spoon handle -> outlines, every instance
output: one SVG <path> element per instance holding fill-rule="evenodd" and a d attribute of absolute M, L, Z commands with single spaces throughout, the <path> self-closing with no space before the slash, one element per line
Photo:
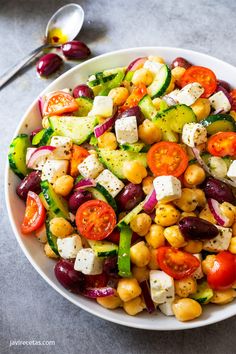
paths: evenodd
<path fill-rule="evenodd" d="M 31 52 L 25 57 L 17 64 L 12 67 L 8 70 L 1 76 L 0 77 L 0 89 L 14 76 L 16 75 L 21 68 L 31 60 L 40 52 L 45 48 L 49 47 L 49 45 L 45 44 L 35 49 Z"/>

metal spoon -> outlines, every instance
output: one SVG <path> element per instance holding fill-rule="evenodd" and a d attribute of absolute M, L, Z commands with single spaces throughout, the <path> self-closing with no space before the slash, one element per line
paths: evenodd
<path fill-rule="evenodd" d="M 77 36 L 80 31 L 83 24 L 84 18 L 84 12 L 82 8 L 77 4 L 72 3 L 62 7 L 56 11 L 49 21 L 46 28 L 45 37 L 45 43 L 31 52 L 25 57 L 17 64 L 11 68 L 0 77 L 0 89 L 26 64 L 35 57 L 39 53 L 46 48 L 55 47 L 64 43 L 72 40 Z M 63 35 L 61 37 L 57 36 L 57 32 L 59 32 Z M 52 34 L 55 33 L 55 35 Z"/>

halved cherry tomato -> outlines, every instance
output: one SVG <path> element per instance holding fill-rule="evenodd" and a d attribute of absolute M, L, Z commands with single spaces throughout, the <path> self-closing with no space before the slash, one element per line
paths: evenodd
<path fill-rule="evenodd" d="M 43 114 L 44 116 L 51 115 L 61 115 L 65 113 L 69 113 L 78 110 L 78 105 L 75 99 L 68 93 L 61 91 L 57 91 L 50 95 L 49 97 L 46 101 L 43 108 Z"/>
<path fill-rule="evenodd" d="M 184 172 L 188 165 L 188 157 L 186 153 L 182 147 L 176 143 L 170 142 L 163 142 L 165 141 L 154 144 L 149 150 L 147 156 L 147 161 L 148 165 L 152 172 L 155 176 L 170 175 L 178 177 Z"/>
<path fill-rule="evenodd" d="M 199 260 L 190 253 L 184 252 L 174 248 L 166 246 L 164 246 L 157 249 L 157 261 L 161 269 L 166 273 L 175 279 L 182 279 L 193 274 L 200 264 Z"/>
<path fill-rule="evenodd" d="M 29 191 L 27 196 L 25 213 L 23 221 L 21 226 L 21 230 L 23 234 L 28 234 L 36 230 L 44 223 L 46 215 L 45 209 L 39 197 L 35 192 Z"/>
<path fill-rule="evenodd" d="M 223 157 L 228 155 L 231 156 L 235 156 L 236 154 L 236 133 L 234 132 L 220 132 L 211 136 L 208 141 L 207 148 L 210 154 L 214 155 L 212 156 L 216 156 Z"/>
<path fill-rule="evenodd" d="M 103 201 L 99 200 L 90 200 L 81 205 L 78 209 L 76 213 L 76 225 L 79 232 L 82 236 L 88 239 L 97 240 L 101 240 L 105 238 L 112 232 L 115 227 L 116 223 L 116 217 L 115 213 L 113 209 L 110 205 Z"/>
<path fill-rule="evenodd" d="M 230 93 L 229 93 L 232 99 L 231 106 L 231 110 L 232 110 L 236 111 L 236 89 L 232 89 L 234 90 L 230 91 Z"/>
<path fill-rule="evenodd" d="M 206 98 L 208 97 L 215 92 L 217 85 L 217 79 L 213 71 L 205 67 L 199 66 L 190 66 L 185 72 L 182 77 L 180 81 L 181 87 L 183 87 L 188 84 L 190 83 L 197 82 L 202 85 L 203 89 L 204 87 L 204 93 L 200 96 Z"/>
<path fill-rule="evenodd" d="M 79 173 L 78 169 L 78 165 L 83 162 L 84 159 L 88 156 L 89 156 L 89 152 L 84 148 L 75 144 L 73 144 L 72 149 L 72 153 L 70 163 L 70 174 L 72 177 L 76 177 Z"/>
<path fill-rule="evenodd" d="M 232 285 L 236 280 L 236 255 L 234 255 L 228 251 L 223 251 L 217 254 L 212 268 L 207 275 L 207 280 L 209 284 L 210 287 L 215 290 L 221 290 L 226 289 L 231 287 Z"/>
<path fill-rule="evenodd" d="M 120 107 L 120 111 L 122 112 L 128 109 L 138 105 L 139 101 L 147 94 L 147 89 L 145 85 L 141 83 L 139 85 L 135 86 L 132 92 L 128 98 L 127 99 L 123 106 Z"/>

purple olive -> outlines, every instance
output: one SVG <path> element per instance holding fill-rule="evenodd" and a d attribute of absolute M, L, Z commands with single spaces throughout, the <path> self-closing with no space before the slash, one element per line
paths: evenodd
<path fill-rule="evenodd" d="M 73 91 L 73 94 L 74 98 L 82 97 L 86 97 L 92 99 L 94 98 L 94 94 L 91 88 L 85 84 L 81 84 L 81 85 L 76 86 Z"/>
<path fill-rule="evenodd" d="M 124 187 L 124 188 L 118 195 L 116 199 L 119 209 L 125 211 L 123 210 L 128 211 L 132 209 L 143 200 L 143 191 L 141 185 L 130 183 Z"/>
<path fill-rule="evenodd" d="M 216 91 L 214 92 L 217 92 L 222 91 L 228 99 L 231 105 L 233 104 L 233 99 L 229 93 L 225 88 L 225 87 L 221 85 L 217 85 Z"/>
<path fill-rule="evenodd" d="M 109 275 L 118 275 L 118 269 L 117 260 L 117 256 L 112 256 L 114 257 L 109 257 L 104 260 L 103 267 L 104 272 Z"/>
<path fill-rule="evenodd" d="M 131 107 L 133 108 L 128 109 L 119 115 L 118 115 L 117 119 L 118 119 L 131 116 L 136 116 L 137 122 L 138 125 L 142 124 L 145 119 L 145 118 L 142 113 L 139 107 L 140 106 L 134 106 L 136 107 Z"/>
<path fill-rule="evenodd" d="M 38 128 L 34 130 L 30 133 L 30 141 L 32 142 L 34 136 L 40 131 L 41 131 L 42 128 Z"/>
<path fill-rule="evenodd" d="M 217 80 L 218 85 L 222 87 L 229 92 L 231 91 L 231 88 L 229 83 L 223 80 Z"/>
<path fill-rule="evenodd" d="M 207 198 L 212 198 L 216 200 L 220 203 L 227 202 L 234 204 L 235 204 L 235 198 L 233 192 L 229 186 L 225 183 L 212 177 L 208 177 L 205 182 L 204 187 L 204 191 Z"/>
<path fill-rule="evenodd" d="M 178 224 L 181 232 L 183 236 L 189 239 L 196 240 L 209 239 L 213 238 L 217 236 L 219 232 L 218 228 L 213 224 L 203 219 L 197 217 L 193 217 L 189 216 L 191 217 L 185 217 L 180 220 Z"/>
<path fill-rule="evenodd" d="M 61 57 L 58 55 L 54 53 L 50 53 L 41 57 L 37 63 L 36 66 L 37 71 L 40 76 L 48 76 L 58 70 L 61 65 L 63 61 Z"/>
<path fill-rule="evenodd" d="M 57 279 L 62 286 L 69 290 L 73 292 L 79 293 L 83 288 L 84 278 L 83 274 L 78 271 L 74 270 L 74 263 L 68 260 L 62 259 L 56 263 L 56 264 L 54 268 L 54 272 Z"/>
<path fill-rule="evenodd" d="M 190 63 L 185 59 L 181 57 L 178 57 L 174 59 L 171 64 L 171 69 L 172 69 L 178 66 L 182 67 L 186 69 L 187 69 L 193 65 Z"/>
<path fill-rule="evenodd" d="M 88 48 L 86 44 L 80 41 L 73 40 L 75 41 L 66 42 L 68 43 L 63 44 L 61 48 L 63 53 L 67 58 L 72 59 L 86 59 L 91 53 L 90 49 Z"/>
<path fill-rule="evenodd" d="M 40 193 L 41 189 L 40 185 L 41 179 L 41 172 L 39 171 L 34 171 L 30 173 L 20 182 L 21 183 L 17 186 L 16 191 L 17 195 L 22 199 L 25 200 L 27 199 L 27 195 L 29 191 L 32 191 L 36 193 Z"/>
<path fill-rule="evenodd" d="M 76 191 L 70 196 L 69 201 L 69 208 L 72 213 L 76 213 L 77 209 L 85 202 L 92 199 L 93 197 L 91 193 L 92 192 L 86 191 Z"/>

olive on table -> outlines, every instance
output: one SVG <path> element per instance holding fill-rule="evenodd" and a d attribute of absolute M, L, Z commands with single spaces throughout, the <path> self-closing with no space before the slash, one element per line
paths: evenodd
<path fill-rule="evenodd" d="M 79 207 L 80 206 L 85 202 L 89 200 L 93 199 L 91 192 L 87 191 L 76 191 L 70 196 L 69 200 L 68 205 L 69 203 L 69 210 L 73 213 L 75 213 Z"/>
<path fill-rule="evenodd" d="M 58 55 L 54 53 L 48 53 L 40 58 L 36 65 L 36 67 L 37 71 L 40 76 L 48 76 L 58 70 L 61 65 L 63 61 L 61 57 Z"/>
<path fill-rule="evenodd" d="M 27 175 L 19 184 L 16 189 L 16 192 L 19 197 L 24 200 L 28 199 L 27 198 L 27 195 L 29 191 L 32 191 L 38 194 L 41 190 L 40 184 L 41 180 L 41 172 L 39 171 L 33 171 Z"/>
<path fill-rule="evenodd" d="M 84 278 L 83 274 L 78 271 L 77 272 L 74 268 L 74 263 L 68 260 L 62 259 L 61 258 L 56 264 L 54 268 L 54 272 L 57 279 L 62 286 L 71 291 L 76 293 L 82 291 L 84 282 Z"/>
<path fill-rule="evenodd" d="M 65 56 L 69 59 L 86 59 L 91 53 L 90 49 L 88 48 L 86 44 L 80 41 L 78 41 L 74 40 L 74 41 L 67 42 L 61 46 L 62 51 Z"/>
<path fill-rule="evenodd" d="M 185 217 L 180 220 L 178 224 L 181 232 L 185 238 L 195 240 L 209 239 L 213 238 L 217 236 L 219 232 L 218 228 L 213 224 L 203 219 L 197 217 L 192 216 L 186 217 Z"/>
<path fill-rule="evenodd" d="M 171 64 L 171 69 L 173 69 L 178 66 L 187 69 L 191 66 L 193 65 L 191 64 L 185 59 L 181 57 L 178 57 L 174 59 Z"/>
<path fill-rule="evenodd" d="M 124 188 L 119 194 L 116 199 L 119 209 L 123 211 L 128 211 L 132 209 L 143 200 L 143 193 L 142 186 L 138 184 L 128 183 Z"/>
<path fill-rule="evenodd" d="M 124 111 L 124 112 L 119 115 L 118 115 L 117 119 L 118 119 L 131 116 L 136 116 L 137 122 L 138 125 L 142 124 L 145 119 L 145 118 L 142 113 L 138 105 L 128 109 Z"/>
<path fill-rule="evenodd" d="M 227 202 L 234 204 L 235 204 L 235 198 L 232 189 L 225 183 L 212 177 L 208 177 L 205 182 L 204 187 L 204 192 L 206 196 L 206 198 L 212 198 L 216 200 L 220 203 Z"/>
<path fill-rule="evenodd" d="M 76 86 L 73 91 L 73 97 L 75 98 L 82 97 L 86 97 L 92 99 L 94 98 L 94 94 L 92 90 L 89 86 L 85 84 L 81 84 L 81 85 Z"/>

